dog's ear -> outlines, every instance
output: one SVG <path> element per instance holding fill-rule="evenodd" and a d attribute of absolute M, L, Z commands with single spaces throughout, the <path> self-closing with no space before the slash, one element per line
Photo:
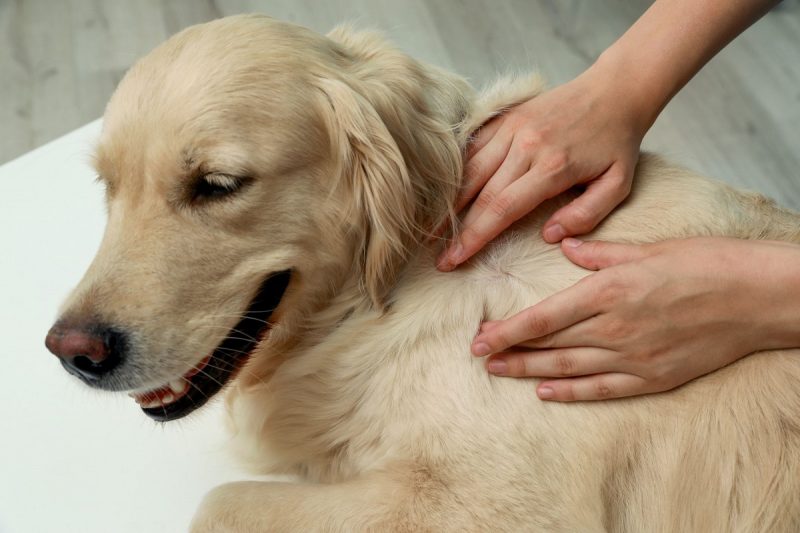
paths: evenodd
<path fill-rule="evenodd" d="M 318 84 L 326 100 L 327 111 L 324 115 L 340 177 L 336 185 L 341 219 L 350 221 L 351 227 L 347 230 L 357 235 L 357 260 L 363 288 L 375 306 L 382 309 L 389 290 L 406 262 L 409 246 L 419 238 L 420 231 L 414 186 L 403 156 L 396 142 L 378 113 L 366 99 L 343 81 L 331 79 L 320 79 Z"/>

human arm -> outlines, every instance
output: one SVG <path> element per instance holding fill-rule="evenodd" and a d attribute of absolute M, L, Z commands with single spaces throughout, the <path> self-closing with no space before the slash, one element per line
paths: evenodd
<path fill-rule="evenodd" d="M 666 104 L 710 58 L 775 4 L 776 0 L 656 0 L 635 24 L 597 59 L 592 66 L 574 80 L 523 103 L 483 126 L 469 148 L 465 182 L 456 207 L 460 210 L 472 201 L 456 240 L 439 257 L 437 265 L 440 270 L 451 270 L 469 258 L 503 230 L 546 200 L 578 184 L 586 185 L 586 191 L 551 217 L 543 227 L 543 237 L 549 242 L 557 242 L 564 237 L 589 232 L 628 195 L 642 139 Z"/>
<path fill-rule="evenodd" d="M 484 323 L 471 348 L 476 356 L 492 354 L 486 362 L 490 371 L 504 376 L 556 378 L 542 381 L 536 390 L 540 398 L 564 401 L 606 399 L 668 390 L 728 364 L 752 352 L 800 346 L 800 245 L 773 241 L 751 241 L 716 237 L 677 240 L 645 245 L 628 245 L 564 239 L 561 250 L 576 264 L 596 271 L 573 286 L 504 321 Z"/>

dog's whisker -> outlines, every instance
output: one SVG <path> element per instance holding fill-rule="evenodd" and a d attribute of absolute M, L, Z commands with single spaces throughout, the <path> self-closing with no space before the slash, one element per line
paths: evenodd
<path fill-rule="evenodd" d="M 246 339 L 239 338 L 235 338 L 230 336 L 226 336 L 225 338 L 233 338 L 237 340 L 241 340 L 258 341 L 260 340 L 236 328 L 230 329 L 222 326 L 206 325 L 195 328 L 193 331 L 199 331 L 205 329 L 222 329 L 233 333 L 237 333 L 242 335 L 246 337 Z"/>
<path fill-rule="evenodd" d="M 246 317 L 255 320 L 262 320 L 257 318 L 250 316 L 250 314 L 255 313 L 266 313 L 271 312 L 275 309 L 256 309 L 252 310 L 249 310 L 248 313 L 223 313 L 209 314 L 205 316 L 212 318 L 228 318 L 235 317 L 241 319 Z"/>
<path fill-rule="evenodd" d="M 251 352 L 246 350 L 241 350 L 233 348 L 225 348 L 221 347 L 216 350 L 224 353 L 237 354 L 247 355 Z"/>
<path fill-rule="evenodd" d="M 256 318 L 251 316 L 232 314 L 219 314 L 217 315 L 207 315 L 204 317 L 209 319 L 222 318 L 235 318 L 239 320 L 246 318 L 253 321 L 272 326 L 274 323 L 267 320 Z M 263 311 L 255 311 L 258 312 L 268 312 L 268 309 Z"/>
<path fill-rule="evenodd" d="M 199 392 L 204 398 L 208 399 L 208 397 L 204 391 L 190 380 L 187 380 L 188 384 L 193 388 Z M 194 403 L 194 400 L 191 401 Z"/>
<path fill-rule="evenodd" d="M 254 378 L 258 381 L 262 383 L 266 383 L 266 380 L 265 380 L 251 370 L 244 368 L 240 369 L 240 371 Z M 212 365 L 205 365 L 208 367 L 220 370 L 227 371 L 235 368 L 235 365 L 231 365 L 227 367 L 223 367 Z"/>
<path fill-rule="evenodd" d="M 231 330 L 225 329 L 226 331 L 230 331 L 244 336 L 242 337 L 236 337 L 228 335 L 221 340 L 220 344 L 228 339 L 234 340 L 238 340 L 252 342 L 258 342 L 261 340 L 252 336 L 251 336 L 244 332 L 236 330 Z M 192 331 L 195 332 L 199 331 L 203 328 L 197 328 Z M 207 329 L 212 329 L 213 327 L 208 327 Z M 223 329 L 221 328 L 213 328 L 214 329 Z"/>
<path fill-rule="evenodd" d="M 221 387 L 224 386 L 224 383 L 219 381 L 210 374 L 203 369 L 199 369 L 197 374 L 201 374 L 204 375 L 213 381 Z"/>
<path fill-rule="evenodd" d="M 213 368 L 225 371 L 232 370 L 236 369 L 239 365 L 233 362 L 223 362 L 220 364 L 213 365 L 208 363 L 206 366 L 208 368 Z M 237 353 L 233 355 L 238 355 Z"/>
<path fill-rule="evenodd" d="M 228 336 L 227 336 L 219 343 L 221 344 L 229 340 L 243 341 L 248 342 L 259 342 L 259 339 L 251 337 Z M 223 348 L 226 349 L 230 349 L 228 348 Z"/>
<path fill-rule="evenodd" d="M 266 383 L 266 381 L 262 378 L 250 370 L 246 368 L 242 368 L 240 371 L 245 373 L 250 376 L 254 378 L 261 383 Z M 214 365 L 208 364 L 204 367 L 212 368 L 224 371 L 228 371 L 236 368 L 236 364 L 231 364 L 227 367 L 222 367 Z M 207 376 L 212 379 L 214 378 L 204 371 L 200 369 L 200 373 L 201 373 Z M 190 384 L 197 388 L 195 385 L 190 382 Z M 215 382 L 219 383 L 216 379 Z"/>
<path fill-rule="evenodd" d="M 218 361 L 206 363 L 203 368 L 216 368 L 221 369 L 234 368 L 238 366 L 237 362 L 231 361 L 222 360 Z M 239 354 L 245 355 L 247 352 L 232 351 L 227 353 L 238 355 Z"/>

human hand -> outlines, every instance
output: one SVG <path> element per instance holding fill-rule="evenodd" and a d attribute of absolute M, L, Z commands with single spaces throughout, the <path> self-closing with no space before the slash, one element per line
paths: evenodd
<path fill-rule="evenodd" d="M 643 245 L 627 245 L 564 239 L 561 249 L 572 262 L 598 272 L 506 320 L 484 323 L 471 348 L 476 357 L 492 354 L 487 361 L 488 371 L 501 376 L 559 378 L 542 381 L 537 388 L 539 398 L 563 401 L 603 399 L 666 391 L 730 363 L 754 351 L 800 346 L 798 331 L 800 280 L 800 246 L 779 242 L 713 238 L 698 238 Z"/>
<path fill-rule="evenodd" d="M 521 104 L 483 126 L 469 148 L 464 188 L 456 206 L 458 211 L 474 200 L 463 221 L 463 226 L 456 240 L 437 260 L 439 270 L 449 271 L 465 261 L 503 230 L 545 201 L 578 184 L 587 185 L 586 190 L 577 198 L 552 215 L 543 228 L 543 236 L 547 242 L 556 242 L 567 236 L 589 232 L 628 195 L 643 136 L 654 119 L 653 114 L 644 111 L 629 94 L 620 94 L 622 87 L 613 83 L 613 76 L 595 66 L 574 80 Z"/>

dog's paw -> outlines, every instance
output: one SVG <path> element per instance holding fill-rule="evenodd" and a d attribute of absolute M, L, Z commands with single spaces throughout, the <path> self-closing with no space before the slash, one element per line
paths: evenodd
<path fill-rule="evenodd" d="M 247 498 L 242 498 L 243 493 L 250 492 L 255 482 L 237 482 L 221 485 L 211 490 L 203 499 L 192 521 L 189 533 L 248 533 L 254 530 L 248 526 L 248 520 L 256 509 L 246 509 Z"/>

